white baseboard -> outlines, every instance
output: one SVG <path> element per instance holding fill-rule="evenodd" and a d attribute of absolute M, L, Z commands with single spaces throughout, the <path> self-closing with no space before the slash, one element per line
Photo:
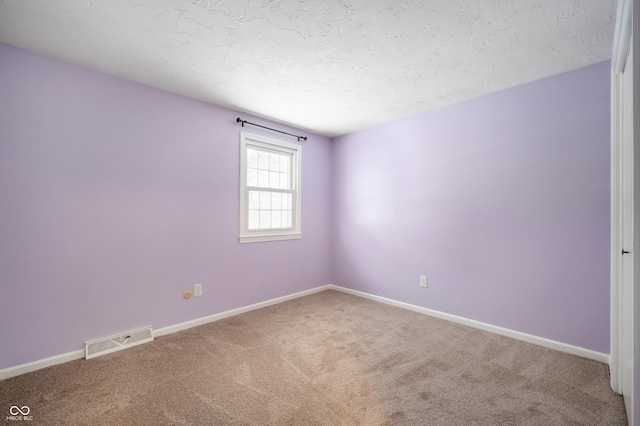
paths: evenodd
<path fill-rule="evenodd" d="M 0 370 L 0 380 L 2 380 L 31 372 L 55 365 L 64 363 L 75 360 L 84 358 L 85 354 L 84 349 L 74 351 L 27 363 L 3 369 Z"/>
<path fill-rule="evenodd" d="M 339 291 L 394 306 L 443 319 L 491 332 L 552 349 L 609 364 L 609 355 L 583 348 L 528 334 L 473 320 L 410 304 L 335 285 L 330 284 L 281 297 L 185 322 L 153 331 L 154 337 L 162 336 L 251 311 L 330 289 Z M 0 369 L 0 380 L 31 372 L 51 366 L 75 360 L 85 358 L 85 352 L 82 348 L 71 352 L 3 369 Z"/>
<path fill-rule="evenodd" d="M 161 336 L 173 333 L 226 318 L 273 305 L 326 290 L 332 288 L 331 285 L 325 285 L 319 287 L 266 301 L 215 314 L 205 317 L 162 328 L 154 331 L 154 336 Z"/>
<path fill-rule="evenodd" d="M 609 355 L 591 350 L 536 336 L 505 328 L 434 310 L 359 291 L 334 285 L 325 286 L 325 287 L 390 305 L 447 320 L 519 340 L 545 347 L 607 364 L 609 364 Z"/>
<path fill-rule="evenodd" d="M 154 337 L 162 336 L 229 317 L 273 305 L 329 289 L 330 285 L 324 285 L 319 287 L 262 302 L 231 310 L 171 326 L 165 327 L 157 330 L 153 330 Z M 0 380 L 6 379 L 31 372 L 51 366 L 85 358 L 85 350 L 81 349 L 63 354 L 3 369 L 0 369 Z"/>

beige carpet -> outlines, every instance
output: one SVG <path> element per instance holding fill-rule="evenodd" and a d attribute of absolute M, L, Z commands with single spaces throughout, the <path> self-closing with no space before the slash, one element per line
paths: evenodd
<path fill-rule="evenodd" d="M 342 425 L 625 425 L 626 419 L 622 397 L 611 392 L 606 365 L 335 291 L 327 291 L 163 337 L 151 343 L 90 360 L 78 360 L 0 382 L 1 419 L 8 424 L 85 425 Z M 11 405 L 30 406 L 32 419 L 29 423 L 4 420 Z"/>

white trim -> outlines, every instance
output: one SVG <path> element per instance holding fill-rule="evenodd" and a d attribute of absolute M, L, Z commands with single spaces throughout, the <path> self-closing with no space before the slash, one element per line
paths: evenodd
<path fill-rule="evenodd" d="M 329 288 L 346 293 L 416 312 L 461 324 L 530 343 L 589 359 L 608 364 L 609 360 L 609 355 L 591 350 L 544 338 L 497 326 L 438 311 L 383 297 L 330 284 Z"/>
<path fill-rule="evenodd" d="M 611 76 L 611 140 L 610 144 L 611 190 L 610 223 L 610 361 L 610 384 L 613 392 L 622 393 L 622 352 L 621 348 L 622 336 L 622 281 L 622 259 L 620 253 L 620 247 L 622 247 L 621 224 L 622 210 L 620 204 L 622 187 L 621 182 L 622 166 L 620 130 L 622 130 L 622 118 L 620 104 L 622 100 L 620 74 L 612 71 Z"/>
<path fill-rule="evenodd" d="M 249 243 L 258 242 L 275 241 L 284 240 L 301 239 L 302 235 L 301 233 L 280 233 L 282 234 L 273 235 L 251 236 L 242 236 L 238 238 L 241 243 Z"/>
<path fill-rule="evenodd" d="M 201 318 L 154 330 L 154 336 L 157 337 L 173 333 L 220 320 L 226 318 L 277 304 L 333 288 L 329 285 L 322 286 L 288 295 L 246 306 L 238 308 Z"/>
<path fill-rule="evenodd" d="M 70 352 L 35 361 L 11 367 L 5 368 L 0 370 L 0 380 L 6 379 L 31 372 L 42 369 L 47 367 L 64 363 L 80 359 L 84 359 L 85 355 L 84 349 L 81 349 Z"/>
<path fill-rule="evenodd" d="M 611 66 L 611 146 L 610 153 L 611 175 L 610 252 L 610 366 L 610 383 L 612 390 L 621 394 L 623 390 L 623 351 L 622 346 L 623 338 L 622 334 L 623 330 L 622 291 L 623 282 L 622 271 L 622 257 L 620 251 L 623 244 L 622 233 L 622 208 L 621 204 L 622 196 L 622 140 L 623 124 L 622 119 L 623 85 L 621 80 L 628 56 L 632 33 L 632 0 L 619 0 L 617 6 L 617 15 L 615 27 Z"/>
<path fill-rule="evenodd" d="M 239 224 L 239 243 L 248 243 L 283 240 L 300 239 L 302 234 L 301 229 L 301 176 L 302 148 L 303 146 L 241 131 L 240 136 L 240 201 Z M 269 151 L 291 155 L 291 189 L 283 190 L 267 188 L 256 188 L 247 186 L 247 163 L 246 152 L 248 147 L 254 147 L 259 150 Z M 247 199 L 249 190 L 257 190 L 288 193 L 292 195 L 291 227 L 283 229 L 272 229 L 248 230 L 248 224 Z"/>
<path fill-rule="evenodd" d="M 258 303 L 189 321 L 155 330 L 153 330 L 154 337 L 162 336 L 212 322 L 222 319 L 287 301 L 319 292 L 330 289 L 330 285 L 325 285 L 319 287 L 303 291 Z M 6 379 L 42 369 L 51 366 L 85 358 L 85 350 L 81 349 L 63 354 L 7 368 L 0 369 L 0 380 Z"/>
<path fill-rule="evenodd" d="M 155 330 L 153 332 L 154 337 L 163 336 L 251 311 L 274 305 L 305 296 L 317 293 L 326 290 L 335 290 L 405 309 L 480 329 L 552 349 L 605 363 L 609 363 L 609 356 L 606 354 L 532 335 L 465 318 L 371 294 L 331 284 L 322 286 L 250 305 Z M 31 372 L 51 366 L 85 358 L 85 351 L 81 349 L 52 357 L 0 370 L 0 380 Z"/>

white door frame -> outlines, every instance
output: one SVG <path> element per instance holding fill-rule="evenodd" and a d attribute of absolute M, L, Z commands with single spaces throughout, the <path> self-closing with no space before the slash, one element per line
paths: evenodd
<path fill-rule="evenodd" d="M 620 204 L 622 188 L 621 181 L 621 141 L 619 136 L 621 116 L 619 112 L 620 94 L 621 88 L 620 75 L 612 71 L 611 80 L 611 94 L 612 98 L 611 119 L 611 195 L 610 276 L 610 357 L 609 361 L 611 388 L 618 393 L 622 393 L 622 316 L 622 284 L 621 231 L 622 213 Z"/>
<path fill-rule="evenodd" d="M 630 167 L 623 168 L 623 160 L 625 156 L 623 141 L 624 127 L 623 116 L 624 88 L 623 76 L 633 33 L 632 6 L 633 0 L 619 0 L 617 13 L 612 60 L 611 87 L 611 254 L 611 307 L 610 360 L 611 388 L 618 393 L 626 393 L 627 411 L 630 415 L 629 424 L 633 426 L 633 385 L 630 389 L 625 384 L 624 372 L 625 368 L 623 347 L 627 338 L 623 333 L 626 327 L 633 327 L 633 323 L 625 323 L 623 317 L 624 289 L 623 270 L 623 249 L 629 251 L 627 262 L 632 262 L 631 256 L 634 256 L 633 247 L 624 247 L 623 228 L 623 191 L 630 187 L 632 192 L 625 191 L 625 197 L 633 196 L 633 173 Z M 625 141 L 630 144 L 633 148 L 633 141 Z M 627 86 L 627 97 L 630 92 Z M 633 277 L 630 284 L 633 288 Z"/>
<path fill-rule="evenodd" d="M 622 352 L 621 348 L 622 318 L 622 259 L 621 255 L 622 239 L 621 230 L 622 212 L 620 203 L 622 198 L 622 113 L 622 75 L 631 38 L 631 0 L 619 0 L 618 6 L 612 57 L 611 88 L 611 228 L 610 278 L 611 282 L 610 364 L 611 380 L 611 386 L 614 392 L 622 393 Z"/>

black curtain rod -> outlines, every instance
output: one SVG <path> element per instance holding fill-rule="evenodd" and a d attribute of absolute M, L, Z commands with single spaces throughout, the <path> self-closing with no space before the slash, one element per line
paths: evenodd
<path fill-rule="evenodd" d="M 307 141 L 308 138 L 305 136 L 301 136 L 286 132 L 275 129 L 257 124 L 243 120 L 239 117 L 236 119 L 237 123 L 241 123 L 243 128 L 245 123 L 248 124 L 266 129 L 277 132 L 296 137 L 299 142 L 302 138 L 302 140 Z"/>

